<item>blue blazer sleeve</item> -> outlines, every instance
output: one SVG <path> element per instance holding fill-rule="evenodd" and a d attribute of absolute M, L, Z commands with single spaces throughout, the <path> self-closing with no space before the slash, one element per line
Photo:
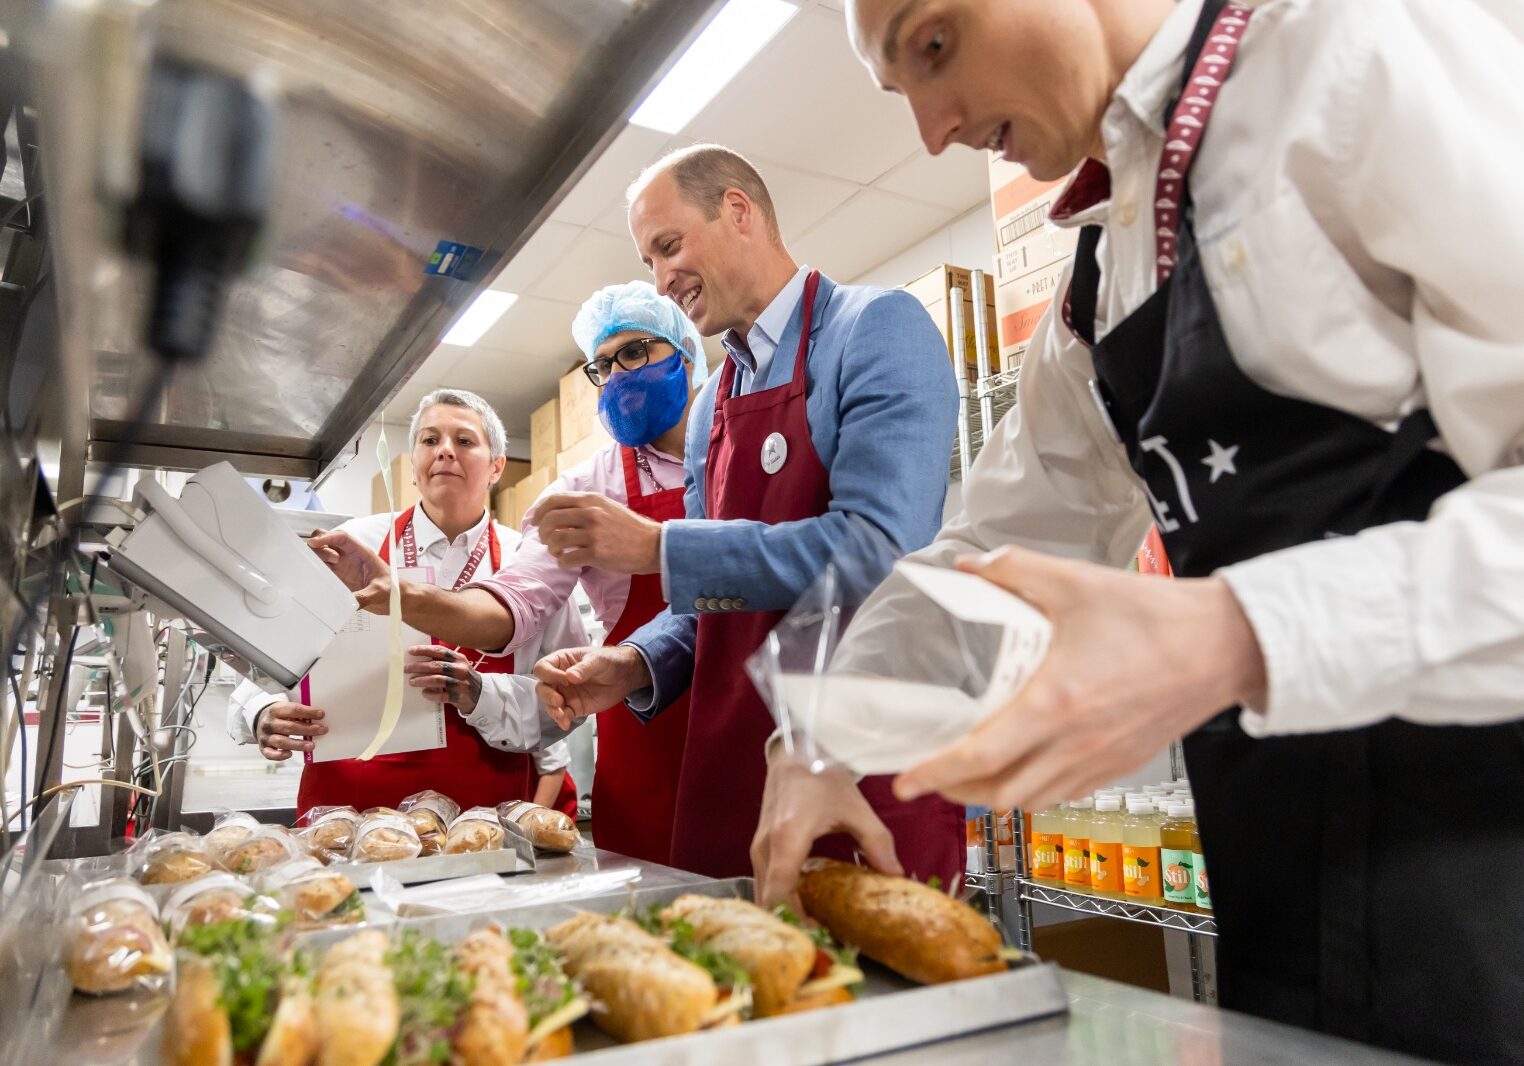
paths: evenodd
<path fill-rule="evenodd" d="M 694 613 L 696 600 L 718 597 L 744 598 L 746 610 L 787 610 L 831 561 L 836 563 L 854 599 L 860 602 L 887 573 L 896 558 L 929 543 L 940 525 L 956 423 L 957 395 L 946 346 L 934 323 L 919 302 L 902 290 L 879 290 L 860 297 L 854 312 L 838 315 L 840 358 L 813 370 L 829 378 L 812 381 L 812 391 L 828 387 L 836 393 L 834 455 L 820 455 L 828 468 L 832 501 L 825 515 L 776 525 L 746 520 L 717 521 L 704 518 L 693 469 L 689 474 L 688 519 L 669 523 L 665 535 L 671 610 L 678 616 Z M 821 429 L 811 405 L 812 434 L 820 451 Z"/>

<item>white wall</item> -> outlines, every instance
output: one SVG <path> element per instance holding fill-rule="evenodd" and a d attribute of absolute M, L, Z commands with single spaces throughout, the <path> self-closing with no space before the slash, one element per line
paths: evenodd
<path fill-rule="evenodd" d="M 971 269 L 992 270 L 995 251 L 993 220 L 989 203 L 982 203 L 955 219 L 945 227 L 853 279 L 853 283 L 892 287 L 905 284 L 944 263 Z"/>

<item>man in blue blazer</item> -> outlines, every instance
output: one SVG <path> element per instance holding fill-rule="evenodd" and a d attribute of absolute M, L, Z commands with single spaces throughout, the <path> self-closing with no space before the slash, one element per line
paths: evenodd
<path fill-rule="evenodd" d="M 623 700 L 642 718 L 652 717 L 690 688 L 690 722 L 679 786 L 672 855 L 673 864 L 717 877 L 747 875 L 763 796 L 772 719 L 745 673 L 744 661 L 830 562 L 847 575 L 859 599 L 887 573 L 895 558 L 929 542 L 940 524 L 955 428 L 956 388 L 945 343 L 924 308 L 904 291 L 841 285 L 795 262 L 782 241 L 771 197 L 756 170 L 740 154 L 716 145 L 699 145 L 668 155 L 631 186 L 629 222 L 639 252 L 661 293 L 679 304 L 705 336 L 721 335 L 728 357 L 693 406 L 687 433 L 686 518 L 657 526 L 603 498 L 569 494 L 540 503 L 541 536 L 566 563 L 660 573 L 670 608 L 617 647 L 569 650 L 543 659 L 536 669 L 546 706 L 567 718 L 585 716 Z M 868 861 L 886 870 L 956 882 L 964 861 L 963 810 L 933 796 L 907 804 L 893 798 L 886 779 L 867 778 L 856 799 L 862 808 L 843 811 L 842 829 L 863 824 L 869 807 L 888 829 L 862 842 Z M 626 391 L 617 405 L 599 405 L 617 438 L 625 412 L 636 425 L 644 399 Z M 817 853 L 849 858 L 850 841 L 823 839 Z"/>

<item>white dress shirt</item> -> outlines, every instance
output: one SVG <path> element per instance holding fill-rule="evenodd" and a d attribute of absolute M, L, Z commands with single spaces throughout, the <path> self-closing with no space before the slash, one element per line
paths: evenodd
<path fill-rule="evenodd" d="M 570 761 L 562 733 L 547 716 L 536 697 L 532 667 L 543 654 L 562 648 L 584 646 L 588 639 L 574 605 L 568 603 L 553 614 L 538 635 L 516 648 L 513 674 L 482 673 L 482 691 L 474 711 L 461 716 L 492 745 L 503 750 L 533 752 L 538 773 L 545 774 L 564 768 Z M 421 505 L 414 509 L 413 528 L 420 567 L 432 567 L 436 587 L 452 588 L 489 520 L 486 511 L 474 527 L 451 541 L 428 517 Z M 261 710 L 278 701 L 299 698 L 289 694 L 272 695 L 247 679 L 230 695 L 227 722 L 228 733 L 239 743 L 254 743 L 254 721 Z M 386 539 L 393 516 L 387 512 L 347 521 L 337 528 L 377 551 Z M 502 557 L 506 559 L 520 541 L 520 534 L 494 521 Z M 491 568 L 490 554 L 483 557 L 481 567 Z"/>
<path fill-rule="evenodd" d="M 1335 730 L 1397 717 L 1421 723 L 1485 723 L 1524 717 L 1524 217 L 1516 190 L 1524 168 L 1524 5 L 1514 0 L 1266 0 L 1253 17 L 1191 174 L 1198 244 L 1226 336 L 1242 371 L 1268 391 L 1333 407 L 1389 428 L 1418 406 L 1430 407 L 1446 449 L 1472 480 L 1440 501 L 1426 522 L 1394 524 L 1276 552 L 1223 569 L 1263 648 L 1269 679 L 1267 706 L 1242 715 L 1245 729 L 1257 735 Z M 1086 349 L 1051 312 L 1041 321 L 1022 365 L 1017 408 L 1002 421 L 969 474 L 962 511 L 916 559 L 946 565 L 959 555 L 1011 544 L 1122 567 L 1134 554 L 1151 518 L 1140 483 L 1102 421 L 1088 387 L 1094 371 Z M 1124 79 L 1102 119 L 1112 197 L 1062 224 L 1104 223 L 1097 325 L 1101 336 L 1155 291 L 1153 196 L 1166 108 L 1201 1 L 1183 0 Z M 925 603 L 893 577 L 860 612 L 847 641 L 854 661 L 880 669 L 927 654 Z"/>

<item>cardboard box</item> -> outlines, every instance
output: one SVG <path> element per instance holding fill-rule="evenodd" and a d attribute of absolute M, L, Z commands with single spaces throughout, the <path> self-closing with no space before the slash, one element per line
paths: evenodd
<path fill-rule="evenodd" d="M 508 459 L 505 464 L 503 471 L 493 489 L 494 498 L 509 490 L 514 485 L 533 472 L 532 464 L 528 461 Z"/>
<path fill-rule="evenodd" d="M 1036 326 L 1054 298 L 1062 274 L 1075 249 L 1079 230 L 1059 228 L 1048 222 L 1048 214 L 1067 180 L 1048 182 L 1037 181 L 1024 167 L 991 155 L 989 166 L 992 208 L 996 233 L 995 298 L 1002 367 L 1017 367 Z"/>
<path fill-rule="evenodd" d="M 521 528 L 525 513 L 556 478 L 555 470 L 539 470 L 532 473 L 512 487 L 512 521 L 503 523 L 515 529 Z"/>
<path fill-rule="evenodd" d="M 561 377 L 559 384 L 559 436 L 558 451 L 570 449 L 590 435 L 599 425 L 597 412 L 599 389 L 590 382 L 580 365 Z"/>
<path fill-rule="evenodd" d="M 594 431 L 558 454 L 556 461 L 556 476 L 564 475 L 568 470 L 584 461 L 612 442 L 612 438 L 604 429 L 600 423 L 595 423 Z"/>
<path fill-rule="evenodd" d="M 516 485 L 511 485 L 496 494 L 494 498 L 493 514 L 496 522 L 516 531 L 519 527 L 518 519 L 522 516 L 516 508 Z"/>
<path fill-rule="evenodd" d="M 960 288 L 963 293 L 963 336 L 961 348 L 970 380 L 976 378 L 978 373 L 972 276 L 969 269 L 943 264 L 902 287 L 918 299 L 936 322 L 948 347 L 950 357 L 955 358 L 955 346 L 952 339 L 953 318 L 950 297 L 951 289 Z M 986 272 L 984 277 L 986 334 L 990 359 L 990 372 L 994 373 L 1000 370 L 998 337 L 996 327 L 995 283 L 992 275 Z"/>
<path fill-rule="evenodd" d="M 560 434 L 560 399 L 553 398 L 535 410 L 531 416 L 531 471 L 554 469 L 556 452 L 561 451 Z"/>

